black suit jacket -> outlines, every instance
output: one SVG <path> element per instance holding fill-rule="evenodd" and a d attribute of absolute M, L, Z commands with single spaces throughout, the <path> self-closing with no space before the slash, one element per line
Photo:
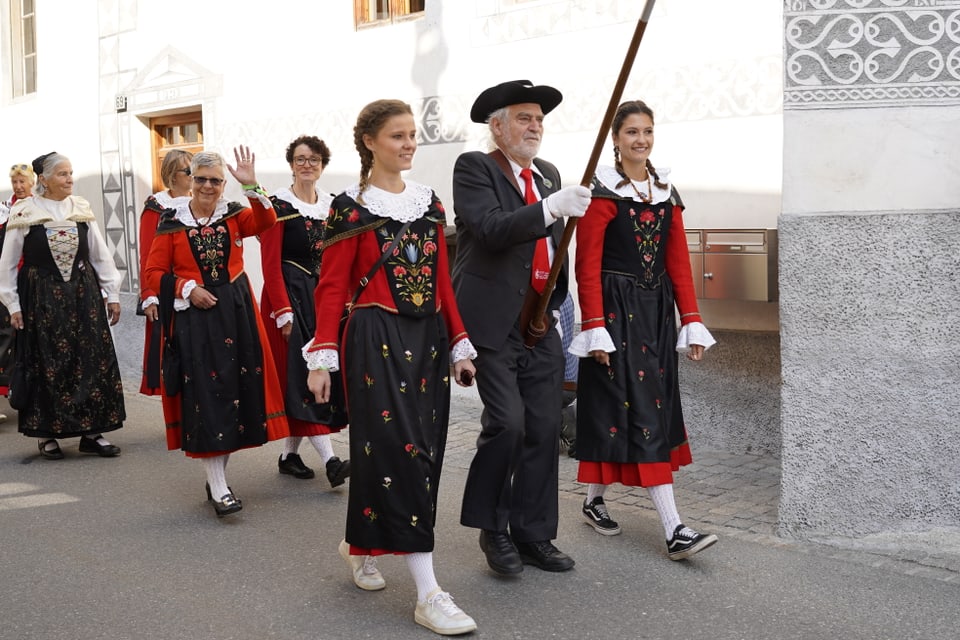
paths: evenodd
<path fill-rule="evenodd" d="M 457 235 L 457 251 L 452 276 L 458 307 L 472 342 L 480 348 L 500 349 L 518 319 L 530 282 L 532 261 L 537 240 L 550 234 L 557 248 L 563 233 L 564 221 L 558 220 L 548 227 L 544 226 L 542 202 L 527 205 L 516 181 L 507 177 L 493 158 L 487 153 L 475 151 L 462 154 L 456 161 L 453 174 L 453 194 Z M 546 180 L 534 172 L 536 185 L 542 199 L 561 188 L 560 176 L 555 166 L 538 158 L 533 163 Z M 557 309 L 566 297 L 568 286 L 568 268 L 565 260 L 549 305 L 550 310 Z"/>

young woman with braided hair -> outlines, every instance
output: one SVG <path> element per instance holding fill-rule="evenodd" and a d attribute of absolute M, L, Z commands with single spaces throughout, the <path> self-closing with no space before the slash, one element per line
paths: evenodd
<path fill-rule="evenodd" d="M 640 100 L 621 103 L 612 123 L 615 166 L 598 167 L 594 178 L 591 204 L 577 228 L 576 270 L 583 331 L 572 341 L 570 352 L 580 356 L 576 450 L 579 463 L 578 480 L 589 484 L 582 512 L 587 522 L 603 535 L 620 534 L 620 526 L 611 519 L 603 500 L 604 489 L 611 483 L 646 487 L 664 527 L 669 559 L 682 560 L 716 543 L 715 534 L 701 534 L 682 524 L 674 500 L 672 472 L 692 462 L 679 395 L 677 352 L 686 352 L 688 358 L 696 362 L 715 341 L 702 322 L 698 310 L 682 218 L 683 203 L 668 179 L 668 170 L 657 172 L 649 158 L 654 143 L 654 115 L 648 106 Z M 681 330 L 676 329 L 675 306 L 680 310 Z"/>
<path fill-rule="evenodd" d="M 432 564 L 437 496 L 448 426 L 451 361 L 456 383 L 466 387 L 472 382 L 476 353 L 461 322 L 449 276 L 444 235 L 445 211 L 432 188 L 404 179 L 400 173 L 410 169 L 417 145 L 415 122 L 409 105 L 396 100 L 377 100 L 362 109 L 354 129 L 355 145 L 361 159 L 360 182 L 333 199 L 325 233 L 322 272 L 315 292 L 316 332 L 303 351 L 309 367 L 308 386 L 320 403 L 330 400 L 332 371 L 342 370 L 350 422 L 351 477 L 345 538 L 339 549 L 351 568 L 355 585 L 366 590 L 384 589 L 385 582 L 374 560 L 382 554 L 404 554 L 418 590 L 414 621 L 442 635 L 472 632 L 477 626 L 438 585 Z M 341 333 L 339 309 L 351 311 Z"/>

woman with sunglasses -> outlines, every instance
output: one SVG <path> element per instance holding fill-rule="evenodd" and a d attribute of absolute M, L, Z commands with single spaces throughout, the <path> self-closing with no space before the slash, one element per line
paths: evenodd
<path fill-rule="evenodd" d="M 145 395 L 160 395 L 160 325 L 156 321 L 159 316 L 157 292 L 144 287 L 146 263 L 162 212 L 189 200 L 192 184 L 190 165 L 193 154 L 185 150 L 173 149 L 166 154 L 161 164 L 161 180 L 166 188 L 146 198 L 140 220 L 140 258 L 141 312 L 146 318 L 143 369 L 140 392 Z"/>
<path fill-rule="evenodd" d="M 121 452 L 100 434 L 120 429 L 126 416 L 119 368 L 109 325 L 116 325 L 120 316 L 119 291 L 122 279 L 95 219 L 88 201 L 73 194 L 73 170 L 69 158 L 54 152 L 36 158 L 31 167 L 38 178 L 37 195 L 17 201 L 11 209 L 0 254 L 0 301 L 10 310 L 12 326 L 17 330 L 17 359 L 23 375 L 23 389 L 12 389 L 24 398 L 18 413 L 19 432 L 37 438 L 41 457 L 61 460 L 64 456 L 57 439 L 79 437 L 79 451 L 112 458 Z M 106 293 L 107 303 L 105 308 L 101 289 Z"/>
<path fill-rule="evenodd" d="M 218 153 L 202 151 L 193 157 L 190 168 L 193 182 L 192 197 L 163 212 L 149 254 L 145 276 L 145 288 L 159 292 L 160 320 L 173 327 L 164 331 L 163 365 L 163 404 L 168 450 L 182 449 L 188 457 L 201 459 L 207 476 L 206 494 L 218 518 L 241 510 L 242 504 L 226 482 L 225 471 L 230 453 L 289 436 L 281 391 L 251 285 L 244 271 L 243 238 L 262 233 L 276 223 L 276 212 L 256 180 L 254 156 L 246 146 L 234 149 L 236 168 L 230 167 Z M 224 200 L 225 168 L 242 184 L 249 206 Z"/>
<path fill-rule="evenodd" d="M 262 266 L 264 281 L 261 303 L 261 315 L 269 338 L 285 400 L 286 412 L 291 434 L 285 441 L 278 463 L 279 472 L 302 480 L 315 477 L 314 470 L 305 465 L 298 452 L 302 439 L 307 438 L 320 455 L 325 467 L 326 476 L 332 487 L 342 485 L 350 473 L 350 463 L 335 456 L 329 434 L 339 431 L 346 425 L 345 403 L 342 392 L 336 393 L 329 403 L 317 404 L 307 386 L 307 369 L 300 350 L 313 335 L 315 330 L 313 293 L 319 278 L 323 228 L 333 196 L 317 189 L 317 181 L 330 159 L 330 149 L 316 136 L 302 135 L 288 145 L 285 156 L 293 175 L 292 186 L 279 189 L 271 198 L 277 213 L 277 224 L 260 235 Z"/>
<path fill-rule="evenodd" d="M 19 163 L 12 166 L 9 172 L 13 194 L 8 201 L 0 202 L 0 247 L 2 247 L 3 240 L 10 209 L 15 203 L 31 196 L 33 187 L 36 181 L 35 174 L 30 165 L 23 163 Z M 10 324 L 10 315 L 6 308 L 0 305 L 0 394 L 7 395 L 9 390 L 8 386 L 10 368 L 13 363 L 13 338 L 14 332 Z M 7 416 L 0 412 L 0 422 L 6 420 Z"/>

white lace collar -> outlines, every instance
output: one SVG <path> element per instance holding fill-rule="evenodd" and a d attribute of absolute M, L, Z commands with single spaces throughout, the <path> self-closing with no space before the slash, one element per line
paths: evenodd
<path fill-rule="evenodd" d="M 190 199 L 176 203 L 175 207 L 170 207 L 176 210 L 175 216 L 176 220 L 188 227 L 199 227 L 200 225 L 194 217 L 189 207 Z M 221 198 L 218 202 L 212 215 L 205 224 L 210 225 L 224 217 L 228 210 L 228 200 Z"/>
<path fill-rule="evenodd" d="M 427 211 L 432 201 L 433 192 L 430 187 L 406 180 L 404 191 L 397 194 L 386 191 L 371 185 L 364 191 L 362 205 L 374 215 L 405 223 L 418 219 Z M 359 202 L 359 185 L 355 184 L 345 190 L 346 195 Z"/>
<path fill-rule="evenodd" d="M 164 190 L 153 194 L 153 196 L 160 206 L 166 209 L 174 208 L 179 204 L 183 202 L 187 202 L 190 200 L 190 196 L 182 196 L 174 197 L 169 194 L 168 190 Z"/>
<path fill-rule="evenodd" d="M 617 189 L 616 185 L 624 179 L 614 167 L 602 165 L 598 167 L 595 173 L 597 180 L 606 188 L 620 196 L 642 202 L 633 187 L 628 183 Z M 666 188 L 658 188 L 651 175 L 652 198 L 651 203 L 658 203 L 668 200 L 671 196 L 671 186 L 669 180 L 670 169 L 658 168 L 657 172 L 661 183 L 666 183 Z M 634 188 L 642 194 L 647 195 L 647 180 L 642 181 L 633 181 Z"/>
<path fill-rule="evenodd" d="M 289 187 L 282 187 L 275 192 L 274 196 L 293 205 L 298 212 L 305 217 L 315 220 L 324 220 L 328 215 L 333 196 L 327 193 L 321 191 L 315 187 L 317 196 L 317 202 L 313 204 L 307 203 L 299 199 Z"/>

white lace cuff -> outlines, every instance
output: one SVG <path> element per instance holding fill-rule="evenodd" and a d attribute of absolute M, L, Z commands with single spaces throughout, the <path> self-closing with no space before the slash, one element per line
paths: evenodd
<path fill-rule="evenodd" d="M 333 349 L 322 349 L 314 351 L 308 351 L 313 344 L 312 338 L 302 347 L 301 352 L 309 370 L 325 369 L 331 371 L 339 371 L 339 359 L 337 350 Z"/>
<path fill-rule="evenodd" d="M 183 311 L 190 308 L 191 304 L 189 300 L 191 292 L 197 287 L 197 283 L 193 280 L 187 280 L 184 284 L 181 291 L 181 298 L 174 298 L 174 307 L 175 311 Z"/>
<path fill-rule="evenodd" d="M 474 360 L 478 355 L 469 338 L 464 338 L 455 344 L 451 352 L 451 362 L 455 364 L 455 363 L 465 359 Z"/>
<path fill-rule="evenodd" d="M 141 309 L 146 310 L 146 308 L 152 305 L 159 304 L 159 299 L 155 296 L 150 296 L 144 300 L 141 305 Z"/>
<path fill-rule="evenodd" d="M 273 205 L 269 198 L 260 186 L 258 185 L 253 189 L 244 189 L 243 194 L 249 199 L 254 200 L 258 200 L 264 209 L 271 209 Z"/>
<path fill-rule="evenodd" d="M 703 346 L 705 350 L 714 345 L 716 341 L 702 322 L 692 322 L 683 326 L 679 332 L 676 350 L 682 353 L 689 351 L 690 345 L 699 345 Z"/>
<path fill-rule="evenodd" d="M 591 351 L 600 350 L 609 353 L 615 352 L 617 350 L 608 331 L 603 327 L 586 330 L 581 332 L 574 337 L 568 349 L 568 352 L 579 357 L 588 357 Z"/>
<path fill-rule="evenodd" d="M 277 328 L 281 328 L 287 324 L 292 323 L 294 316 L 293 312 L 285 312 L 276 317 L 276 324 Z"/>

